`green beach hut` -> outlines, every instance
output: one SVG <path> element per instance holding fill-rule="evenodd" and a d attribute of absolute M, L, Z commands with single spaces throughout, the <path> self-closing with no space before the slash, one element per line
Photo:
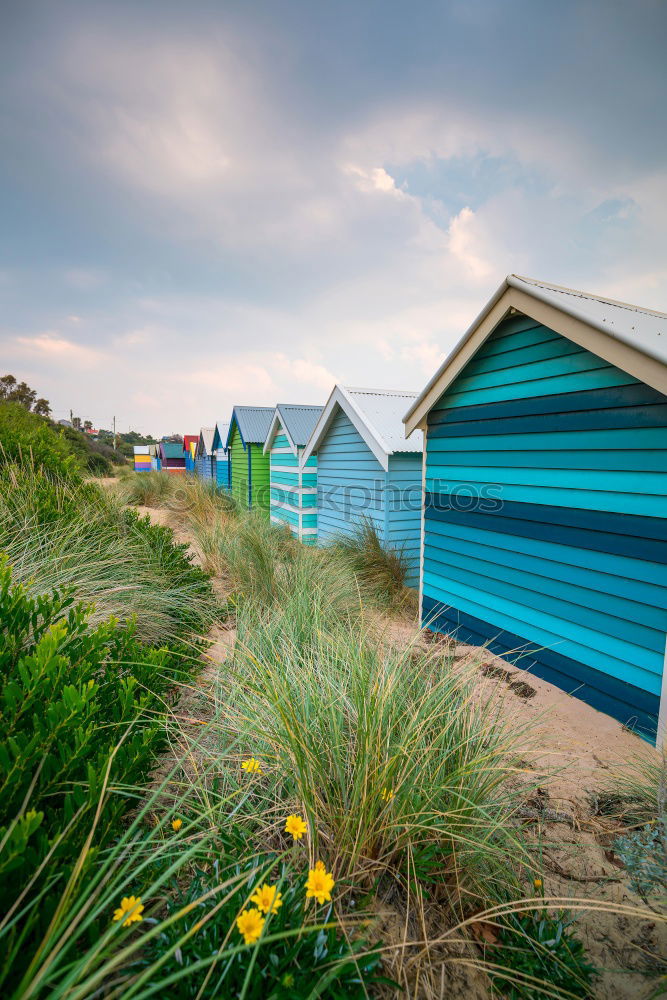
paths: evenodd
<path fill-rule="evenodd" d="M 231 465 L 231 493 L 241 504 L 250 508 L 258 508 L 265 512 L 268 519 L 270 507 L 270 455 L 264 453 L 264 446 L 275 411 L 275 407 L 234 406 L 227 439 L 227 451 Z"/>

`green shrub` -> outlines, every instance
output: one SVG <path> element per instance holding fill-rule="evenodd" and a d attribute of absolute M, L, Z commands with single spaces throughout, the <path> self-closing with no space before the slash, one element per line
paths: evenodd
<path fill-rule="evenodd" d="M 123 466 L 127 464 L 125 456 L 110 445 L 94 439 L 84 432 L 71 427 L 60 427 L 59 429 L 76 458 L 81 469 L 95 476 L 108 476 L 112 474 L 114 465 Z"/>
<path fill-rule="evenodd" d="M 46 418 L 31 412 L 18 403 L 0 403 L 0 465 L 9 462 L 32 463 L 37 467 L 42 467 L 62 477 L 77 477 L 81 467 L 76 455 L 68 444 L 61 429 Z"/>
<path fill-rule="evenodd" d="M 27 942 L 53 915 L 53 894 L 63 889 L 92 824 L 107 774 L 114 786 L 146 780 L 159 746 L 163 726 L 153 714 L 162 710 L 164 698 L 176 677 L 184 678 L 185 665 L 181 659 L 177 671 L 167 651 L 146 649 L 136 638 L 132 626 L 122 627 L 113 619 L 92 627 L 85 609 L 67 593 L 33 596 L 12 581 L 10 567 L 0 562 L 0 906 L 2 913 L 28 899 L 37 902 L 12 928 L 5 943 L 6 957 L 18 962 Z M 96 848 L 111 841 L 128 801 L 118 793 L 106 797 L 97 822 Z"/>
<path fill-rule="evenodd" d="M 653 896 L 667 898 L 667 816 L 662 816 L 655 825 L 648 824 L 639 830 L 634 830 L 615 839 L 613 848 L 628 872 L 630 888 L 646 902 Z"/>
<path fill-rule="evenodd" d="M 506 918 L 502 930 L 502 944 L 492 949 L 487 956 L 492 967 L 499 970 L 491 975 L 501 994 L 509 1000 L 533 1000 L 540 997 L 568 1000 L 573 997 L 585 1000 L 593 997 L 594 968 L 587 959 L 584 947 L 573 930 L 574 918 L 563 911 L 551 913 L 544 909 L 513 914 Z"/>

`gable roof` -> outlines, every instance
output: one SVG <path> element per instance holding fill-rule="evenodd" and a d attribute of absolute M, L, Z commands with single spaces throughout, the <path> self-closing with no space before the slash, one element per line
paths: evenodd
<path fill-rule="evenodd" d="M 423 435 L 421 431 L 415 431 L 410 440 L 406 440 L 402 419 L 405 407 L 416 399 L 417 392 L 366 389 L 336 386 L 322 412 L 303 452 L 303 461 L 307 460 L 313 452 L 317 451 L 339 409 L 344 412 L 385 470 L 391 455 L 398 452 L 410 453 L 421 452 L 423 447 Z"/>
<path fill-rule="evenodd" d="M 499 323 L 510 313 L 517 312 L 532 318 L 663 393 L 667 395 L 667 314 L 521 276 L 509 274 L 456 345 L 405 415 L 404 422 L 408 435 L 418 426 L 423 426 L 429 411 L 485 342 Z"/>
<path fill-rule="evenodd" d="M 183 435 L 183 444 L 182 449 L 184 453 L 190 452 L 190 447 L 193 443 L 196 445 L 199 439 L 199 435 Z"/>
<path fill-rule="evenodd" d="M 226 442 L 227 449 L 230 443 L 234 425 L 238 427 L 244 449 L 250 444 L 264 444 L 267 436 L 275 408 L 270 407 L 234 406 Z"/>
<path fill-rule="evenodd" d="M 323 408 L 322 406 L 314 406 L 294 404 L 277 404 L 264 447 L 264 452 L 267 453 L 271 448 L 279 427 L 282 427 L 292 450 L 296 456 L 299 447 L 303 447 L 308 442 Z"/>
<path fill-rule="evenodd" d="M 196 450 L 197 455 L 210 455 L 212 450 L 212 444 L 215 431 L 215 427 L 201 427 Z"/>
<path fill-rule="evenodd" d="M 229 421 L 217 421 L 214 430 L 211 448 L 212 451 L 222 450 L 226 452 L 227 440 L 229 429 Z"/>

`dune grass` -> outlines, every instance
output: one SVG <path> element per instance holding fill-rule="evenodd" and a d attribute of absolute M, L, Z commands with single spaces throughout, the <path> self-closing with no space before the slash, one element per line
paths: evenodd
<path fill-rule="evenodd" d="M 94 605 L 90 620 L 100 623 L 112 615 L 122 621 L 136 617 L 137 633 L 145 642 L 162 643 L 206 632 L 219 613 L 208 578 L 190 562 L 182 547 L 174 547 L 172 532 L 168 528 L 152 525 L 132 512 L 123 510 L 120 500 L 93 484 L 61 479 L 25 464 L 6 466 L 0 477 L 0 547 L 7 555 L 17 581 L 25 584 L 35 593 L 49 593 L 54 590 L 70 590 L 76 600 Z"/>
<path fill-rule="evenodd" d="M 384 608 L 396 611 L 407 610 L 416 614 L 417 609 L 415 592 L 406 586 L 407 566 L 402 550 L 384 546 L 372 521 L 367 518 L 359 522 L 354 531 L 348 535 L 340 535 L 328 550 L 352 573 L 356 576 L 366 595 Z"/>
<path fill-rule="evenodd" d="M 549 979 L 549 963 L 558 961 L 525 931 L 523 943 L 509 936 L 510 918 L 542 913 L 535 926 L 550 929 L 546 914 L 566 905 L 573 911 L 598 905 L 590 900 L 535 898 L 531 885 L 538 865 L 523 837 L 517 813 L 535 782 L 515 762 L 531 757 L 532 736 L 529 727 L 504 725 L 496 702 L 483 698 L 474 669 L 462 670 L 437 646 L 426 647 L 418 635 L 408 649 L 399 649 L 378 631 L 377 605 L 394 606 L 401 573 L 367 540 L 369 576 L 354 549 L 343 554 L 301 546 L 258 513 L 242 511 L 204 484 L 182 480 L 159 503 L 192 527 L 206 564 L 229 583 L 236 609 L 237 638 L 232 652 L 213 680 L 213 696 L 194 686 L 164 721 L 174 752 L 166 775 L 151 792 L 114 783 L 112 769 L 99 796 L 123 796 L 132 811 L 114 846 L 89 856 L 97 832 L 94 821 L 75 878 L 61 889 L 55 918 L 29 960 L 28 973 L 12 988 L 11 999 L 118 997 L 337 997 L 396 996 L 399 984 L 407 995 L 442 996 L 442 968 L 449 963 L 492 972 L 497 990 L 513 995 L 558 998 L 587 995 L 583 974 L 579 992 L 566 991 Z M 94 515 L 100 494 L 58 486 L 36 527 L 31 496 L 44 486 L 12 484 L 12 490 L 0 488 L 0 516 L 14 526 L 5 536 L 26 579 L 56 580 L 55 553 L 67 568 L 67 544 L 49 536 L 76 510 L 83 551 L 100 559 L 109 543 Z M 255 887 L 264 880 L 278 886 L 285 902 L 256 943 L 244 944 L 235 922 Z M 331 900 L 319 905 L 305 899 L 305 877 L 319 859 L 335 879 Z M 470 943 L 469 929 L 480 922 L 505 936 L 502 963 Z M 74 583 L 112 606 L 119 577 L 84 578 L 80 558 Z M 127 927 L 111 918 L 122 897 L 140 896 L 143 920 Z M 147 528 L 112 500 L 105 514 L 143 537 Z M 388 910 L 397 917 L 402 932 L 385 942 L 375 924 Z M 165 552 L 153 538 L 149 548 L 159 566 L 178 576 L 161 529 Z M 292 843 L 284 828 L 289 814 L 303 817 L 307 828 L 303 839 Z M 20 524 L 37 538 L 39 557 L 31 557 L 16 541 Z M 513 952 L 522 947 L 543 961 L 513 969 Z M 648 916 L 636 907 L 613 904 L 628 917 Z M 10 930 L 16 914 L 0 922 L 0 938 Z M 258 771 L 241 767 L 251 758 L 258 760 Z M 198 718 L 191 705 L 206 706 Z"/>
<path fill-rule="evenodd" d="M 132 471 L 119 478 L 117 491 L 119 499 L 126 504 L 150 507 L 162 506 L 168 498 L 172 496 L 178 485 L 176 478 L 165 472 L 157 471 L 136 472 Z"/>
<path fill-rule="evenodd" d="M 292 589 L 270 610 L 247 601 L 238 609 L 238 643 L 220 696 L 228 707 L 229 733 L 248 753 L 265 760 L 274 788 L 305 812 L 316 835 L 314 852 L 327 857 L 339 875 L 369 884 L 387 873 L 406 881 L 410 876 L 449 883 L 451 903 L 464 907 L 517 889 L 518 860 L 529 862 L 511 818 L 526 791 L 508 781 L 514 773 L 513 762 L 527 734 L 506 729 L 493 708 L 476 701 L 473 675 L 459 671 L 440 655 L 411 648 L 401 651 L 378 644 L 376 629 L 365 625 L 363 617 L 340 616 L 330 604 L 328 587 L 316 583 Z"/>

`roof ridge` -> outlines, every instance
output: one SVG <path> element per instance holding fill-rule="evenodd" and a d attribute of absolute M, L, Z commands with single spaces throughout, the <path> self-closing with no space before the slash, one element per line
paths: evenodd
<path fill-rule="evenodd" d="M 558 285 L 548 282 L 513 273 L 511 276 L 526 283 L 547 289 L 554 290 L 581 298 L 594 300 L 601 303 L 612 305 L 629 311 L 647 314 L 667 319 L 667 313 L 619 300 L 573 288 Z"/>
<path fill-rule="evenodd" d="M 409 390 L 387 389 L 382 389 L 363 387 L 359 387 L 345 385 L 341 386 L 348 392 L 359 393 L 363 393 L 375 395 L 400 396 L 418 396 L 418 391 Z"/>

